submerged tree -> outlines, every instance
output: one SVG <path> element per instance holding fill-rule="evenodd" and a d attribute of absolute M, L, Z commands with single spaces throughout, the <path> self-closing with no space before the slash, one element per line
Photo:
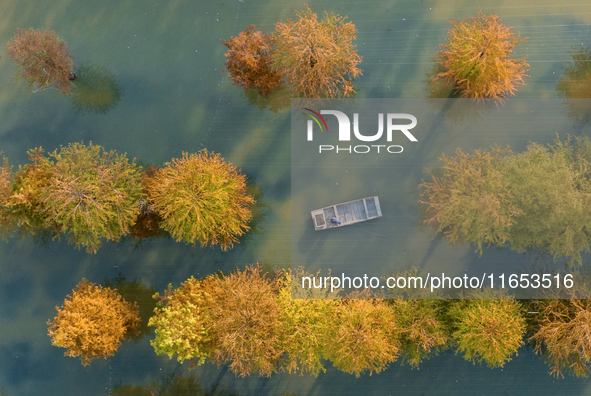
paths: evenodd
<path fill-rule="evenodd" d="M 56 223 L 52 223 L 44 217 L 43 205 L 41 198 L 41 193 L 49 186 L 53 168 L 44 154 L 44 150 L 40 147 L 28 151 L 29 159 L 30 163 L 20 167 L 16 173 L 11 188 L 12 190 L 8 206 L 15 226 L 19 227 L 19 232 L 22 234 L 28 233 L 34 235 L 47 229 L 54 235 L 58 233 L 60 228 Z"/>
<path fill-rule="evenodd" d="M 166 354 L 171 358 L 176 355 L 178 361 L 182 363 L 186 360 L 192 360 L 192 367 L 203 364 L 210 355 L 213 348 L 212 338 L 208 329 L 211 324 L 210 309 L 212 304 L 210 295 L 203 290 L 202 281 L 191 277 L 182 284 L 180 288 L 173 290 L 171 284 L 163 297 L 156 293 L 154 297 L 159 300 L 158 306 L 154 311 L 154 316 L 150 318 L 148 325 L 155 328 L 156 338 L 150 342 L 158 355 Z"/>
<path fill-rule="evenodd" d="M 267 278 L 259 266 L 254 266 L 241 271 L 237 270 L 228 275 L 210 276 L 203 283 L 205 292 L 212 297 L 210 331 L 215 341 L 215 347 L 212 353 L 212 358 L 217 365 L 226 364 L 237 375 L 243 377 L 255 373 L 264 376 L 269 376 L 278 370 L 285 351 L 284 347 L 286 334 L 280 320 L 280 310 L 277 296 L 278 292 L 278 281 Z"/>
<path fill-rule="evenodd" d="M 69 239 L 79 247 L 84 245 L 88 252 L 96 252 L 101 244 L 101 238 L 116 241 L 122 236 L 126 234 L 134 223 L 139 212 L 138 202 L 141 192 L 140 175 L 134 161 L 130 163 L 125 155 L 120 155 L 112 151 L 107 152 L 100 146 L 91 143 L 87 146 L 81 143 L 73 143 L 50 154 L 54 161 L 47 161 L 45 165 L 51 167 L 51 177 L 48 184 L 40 191 L 39 196 L 43 217 L 49 225 L 57 224 L 62 232 L 68 233 Z"/>
<path fill-rule="evenodd" d="M 444 155 L 439 159 L 444 163 L 443 174 L 437 174 L 431 170 L 426 170 L 432 178 L 432 182 L 423 182 L 419 187 L 424 189 L 422 194 L 428 199 L 419 202 L 428 205 L 426 224 L 430 224 L 434 231 L 442 232 L 448 237 L 451 243 L 475 243 L 482 252 L 482 244 L 502 246 L 510 237 L 510 228 L 516 215 L 521 213 L 521 209 L 512 203 L 513 194 L 507 182 L 503 179 L 501 170 L 498 169 L 500 161 L 509 151 L 493 148 L 491 153 L 477 150 L 471 155 L 458 149 L 455 156 L 449 158 Z"/>
<path fill-rule="evenodd" d="M 182 240 L 194 244 L 199 241 L 202 246 L 219 244 L 223 250 L 232 248 L 238 237 L 248 230 L 247 224 L 251 217 L 250 205 L 254 203 L 253 197 L 248 196 L 245 178 L 234 165 L 225 162 L 219 154 L 211 154 L 205 149 L 196 154 L 183 153 L 182 159 L 174 159 L 163 168 L 156 171 L 146 184 L 146 189 L 150 205 L 162 218 L 161 227 L 168 232 L 178 241 Z"/>
<path fill-rule="evenodd" d="M 535 343 L 537 352 L 545 355 L 551 367 L 551 374 L 562 377 L 564 370 L 577 376 L 588 376 L 591 370 L 591 299 L 553 299 L 551 300 L 534 300 L 532 309 L 539 311 L 534 317 L 534 335 L 529 339 Z"/>
<path fill-rule="evenodd" d="M 523 337 L 527 328 L 520 303 L 514 300 L 506 299 L 463 299 L 453 301 L 451 306 L 446 313 L 450 319 L 452 326 L 452 337 L 457 348 L 457 353 L 463 353 L 466 360 L 481 363 L 485 361 L 490 368 L 502 367 L 517 351 L 523 343 Z M 468 298 L 473 298 L 477 295 L 469 295 Z"/>
<path fill-rule="evenodd" d="M 106 358 L 112 356 L 118 348 L 122 341 L 137 331 L 140 321 L 138 307 L 127 302 L 114 290 L 90 283 L 86 279 L 82 279 L 71 295 L 67 296 L 62 307 L 55 307 L 58 313 L 52 322 L 48 320 L 49 330 L 49 335 L 52 339 L 52 344 L 59 347 L 68 348 L 64 355 L 74 357 L 80 356 L 82 363 L 85 367 L 93 359 L 102 357 Z"/>
<path fill-rule="evenodd" d="M 398 299 L 390 301 L 392 308 L 396 313 L 395 322 L 401 333 L 401 357 L 403 361 L 415 368 L 424 360 L 429 358 L 447 347 L 449 339 L 448 330 L 441 317 L 442 305 L 441 300 L 417 299 Z"/>
<path fill-rule="evenodd" d="M 275 25 L 276 30 L 274 34 L 275 48 L 272 54 L 275 68 L 284 75 L 287 81 L 296 92 L 310 98 L 324 98 L 345 97 L 353 95 L 355 91 L 351 80 L 362 74 L 360 69 L 356 67 L 361 61 L 352 42 L 356 37 L 356 28 L 352 22 L 344 23 L 345 17 L 325 13 L 325 19 L 319 22 L 317 16 L 308 6 L 306 11 L 296 13 L 299 18 L 296 22 L 289 19 L 287 23 L 279 22 Z"/>
<path fill-rule="evenodd" d="M 52 85 L 61 93 L 68 94 L 72 87 L 73 71 L 74 66 L 73 57 L 69 54 L 66 43 L 59 38 L 53 30 L 46 31 L 36 30 L 31 28 L 27 30 L 18 28 L 15 37 L 7 43 L 8 54 L 19 68 L 23 79 L 39 91 Z"/>
<path fill-rule="evenodd" d="M 442 175 L 429 171 L 433 181 L 421 183 L 426 201 L 420 201 L 428 206 L 426 223 L 447 236 L 451 243 L 475 243 L 481 252 L 482 244 L 502 246 L 507 241 L 518 252 L 525 252 L 533 248 L 539 248 L 557 258 L 563 256 L 570 257 L 572 263 L 582 263 L 581 253 L 591 250 L 591 240 L 587 232 L 591 227 L 591 182 L 588 177 L 591 167 L 591 141 L 586 137 L 569 137 L 564 142 L 557 139 L 553 145 L 543 146 L 532 142 L 524 153 L 517 153 L 493 148 L 492 153 L 477 151 L 472 155 L 457 151 L 454 158 L 440 158 L 445 164 Z"/>
<path fill-rule="evenodd" d="M 279 300 L 281 316 L 281 324 L 286 335 L 285 347 L 287 359 L 285 369 L 290 372 L 310 373 L 315 376 L 325 370 L 322 360 L 327 353 L 329 346 L 334 340 L 334 332 L 337 310 L 340 301 L 329 296 L 327 288 L 325 295 L 307 296 L 310 298 L 292 298 L 292 275 L 286 270 L 279 279 L 280 288 L 279 295 Z M 303 273 L 296 270 L 294 279 L 297 283 Z M 322 293 L 322 290 L 310 290 L 310 292 Z"/>
<path fill-rule="evenodd" d="M 559 96 L 565 99 L 564 104 L 566 105 L 569 117 L 574 120 L 579 128 L 588 123 L 591 119 L 591 109 L 587 100 L 569 100 L 567 99 L 591 98 L 591 48 L 587 47 L 581 48 L 577 48 L 573 47 L 570 52 L 573 62 L 566 65 L 564 71 L 563 75 L 557 84 L 557 88 Z"/>
<path fill-rule="evenodd" d="M 397 359 L 401 351 L 400 329 L 397 325 L 394 311 L 386 300 L 372 299 L 370 293 L 354 292 L 349 295 L 351 299 L 343 300 L 336 311 L 334 334 L 334 340 L 327 345 L 327 356 L 338 369 L 347 373 L 354 374 L 357 378 L 363 373 L 368 371 L 370 375 L 385 370 L 389 364 Z"/>
<path fill-rule="evenodd" d="M 254 25 L 247 26 L 246 30 L 240 33 L 237 37 L 233 37 L 229 40 L 222 40 L 222 44 L 228 47 L 229 51 L 224 54 L 226 59 L 226 67 L 236 85 L 249 89 L 253 88 L 259 90 L 259 94 L 266 96 L 274 89 L 279 88 L 282 84 L 282 74 L 272 69 L 272 59 L 269 54 L 272 50 L 273 44 L 270 36 L 261 31 L 256 31 Z"/>
<path fill-rule="evenodd" d="M 509 95 L 513 95 L 516 90 L 516 86 L 524 84 L 523 79 L 529 66 L 524 59 L 512 59 L 513 47 L 528 39 L 521 39 L 513 33 L 513 29 L 502 24 L 498 15 L 490 15 L 486 18 L 480 10 L 478 16 L 450 22 L 452 26 L 447 39 L 448 43 L 440 45 L 442 49 L 436 57 L 444 70 L 436 75 L 435 79 L 445 79 L 447 83 L 455 86 L 455 90 L 460 93 L 461 97 L 474 98 L 504 98 Z"/>
<path fill-rule="evenodd" d="M 138 238 L 140 239 L 161 236 L 163 236 L 164 232 L 160 229 L 161 217 L 153 207 L 148 198 L 148 186 L 154 182 L 153 178 L 160 167 L 154 167 L 153 165 L 149 165 L 147 169 L 142 174 L 141 180 L 142 186 L 142 195 L 138 203 L 140 211 L 134 225 L 130 229 L 130 235 L 134 238 Z"/>

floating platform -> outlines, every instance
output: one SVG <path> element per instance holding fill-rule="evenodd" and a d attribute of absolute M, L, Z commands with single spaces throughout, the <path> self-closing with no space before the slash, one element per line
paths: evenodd
<path fill-rule="evenodd" d="M 340 227 L 374 219 L 382 216 L 379 200 L 377 196 L 372 196 L 342 203 L 311 211 L 315 230 L 321 230 Z M 333 222 L 330 221 L 334 218 Z"/>

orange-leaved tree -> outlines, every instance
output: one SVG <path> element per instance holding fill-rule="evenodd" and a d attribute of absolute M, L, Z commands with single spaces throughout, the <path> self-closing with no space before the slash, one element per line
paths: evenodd
<path fill-rule="evenodd" d="M 282 85 L 282 74 L 272 69 L 272 60 L 270 53 L 273 47 L 273 44 L 270 36 L 261 31 L 256 31 L 254 25 L 247 26 L 246 30 L 228 40 L 222 40 L 222 44 L 230 49 L 224 54 L 226 59 L 226 67 L 231 77 L 236 85 L 241 86 L 247 89 L 253 88 L 258 89 L 261 95 L 268 96 L 273 89 L 278 88 Z"/>
<path fill-rule="evenodd" d="M 102 357 L 106 358 L 114 354 L 124 339 L 137 332 L 140 322 L 138 305 L 125 301 L 115 290 L 89 283 L 84 277 L 74 290 L 72 294 L 67 296 L 62 307 L 55 307 L 58 313 L 52 322 L 48 320 L 49 332 L 53 345 L 67 349 L 65 356 L 75 357 L 80 356 L 82 363 L 85 367 L 93 359 Z"/>
<path fill-rule="evenodd" d="M 351 80 L 362 74 L 360 69 L 355 66 L 360 63 L 362 58 L 358 55 L 352 42 L 356 37 L 356 29 L 354 23 L 343 21 L 347 18 L 338 15 L 325 13 L 325 19 L 320 21 L 307 5 L 306 11 L 296 13 L 299 17 L 298 21 L 278 22 L 275 26 L 276 30 L 274 34 L 275 48 L 272 54 L 274 67 L 283 74 L 287 81 L 296 92 L 310 98 L 324 98 L 345 97 L 353 95 L 355 91 Z"/>
<path fill-rule="evenodd" d="M 31 29 L 17 29 L 17 33 L 7 44 L 8 54 L 19 68 L 23 79 L 39 91 L 52 85 L 61 93 L 68 94 L 73 85 L 71 81 L 74 77 L 73 69 L 74 64 L 72 55 L 68 53 L 68 49 L 66 43 L 58 37 L 55 31 L 50 30 L 44 31 Z"/>
<path fill-rule="evenodd" d="M 210 323 L 208 329 L 214 341 L 214 349 L 210 355 L 218 365 L 225 364 L 237 375 L 243 377 L 255 373 L 264 376 L 269 376 L 278 370 L 285 352 L 285 330 L 281 323 L 277 281 L 266 277 L 260 266 L 250 266 L 243 271 L 237 270 L 227 275 L 213 275 L 203 280 L 203 290 L 213 299 L 209 311 Z"/>
<path fill-rule="evenodd" d="M 577 376 L 588 376 L 591 370 L 591 299 L 550 299 L 548 300 L 537 300 L 533 302 L 533 309 L 539 312 L 534 318 L 534 335 L 529 339 L 535 343 L 537 352 L 545 355 L 551 367 L 551 374 L 562 377 L 564 370 Z"/>
<path fill-rule="evenodd" d="M 444 78 L 448 84 L 452 84 L 461 97 L 481 99 L 486 98 L 502 99 L 515 93 L 517 85 L 522 85 L 529 64 L 525 63 L 525 58 L 517 59 L 511 58 L 515 46 L 528 39 L 521 39 L 513 32 L 513 28 L 505 26 L 497 15 L 484 16 L 480 10 L 477 18 L 469 18 L 450 22 L 453 28 L 448 31 L 447 44 L 440 44 L 441 50 L 435 57 L 439 59 L 438 63 L 442 66 L 443 71 L 437 74 L 435 79 Z"/>
<path fill-rule="evenodd" d="M 205 149 L 196 154 L 183 153 L 182 158 L 166 163 L 164 168 L 159 169 L 144 183 L 149 204 L 162 218 L 160 226 L 178 241 L 182 240 L 194 244 L 199 241 L 202 246 L 219 244 L 223 250 L 230 249 L 240 236 L 248 230 L 247 224 L 252 215 L 250 208 L 255 200 L 247 194 L 246 179 L 234 165 L 225 162 L 219 154 L 210 153 Z"/>
<path fill-rule="evenodd" d="M 396 323 L 395 312 L 385 299 L 373 299 L 370 293 L 356 291 L 348 295 L 351 299 L 343 300 L 336 310 L 336 315 L 333 335 L 334 339 L 327 347 L 327 358 L 332 361 L 333 365 L 340 370 L 358 376 L 368 370 L 370 375 L 385 370 L 389 364 L 397 359 L 401 351 L 400 330 Z"/>

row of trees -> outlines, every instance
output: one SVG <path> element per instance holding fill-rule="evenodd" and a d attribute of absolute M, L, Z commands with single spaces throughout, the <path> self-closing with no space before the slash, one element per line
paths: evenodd
<path fill-rule="evenodd" d="M 356 66 L 362 61 L 351 41 L 357 37 L 354 24 L 345 22 L 343 17 L 325 13 L 325 19 L 319 22 L 317 16 L 308 6 L 306 11 L 298 12 L 298 21 L 278 22 L 271 36 L 256 30 L 253 24 L 237 36 L 221 43 L 230 49 L 225 55 L 227 68 L 235 84 L 248 89 L 258 89 L 260 94 L 266 96 L 273 90 L 282 86 L 284 80 L 288 83 L 296 96 L 315 98 L 347 97 L 356 93 L 351 81 L 362 73 Z M 529 66 L 524 59 L 512 59 L 513 48 L 527 39 L 520 39 L 510 27 L 505 26 L 497 15 L 484 16 L 479 10 L 478 17 L 451 21 L 452 29 L 448 30 L 447 44 L 441 44 L 441 51 L 436 56 L 438 68 L 433 77 L 434 81 L 442 78 L 460 97 L 501 99 L 514 94 L 517 85 L 524 84 L 523 79 Z"/>
<path fill-rule="evenodd" d="M 225 162 L 220 155 L 203 150 L 193 154 L 183 153 L 182 158 L 169 161 L 162 167 L 149 167 L 146 171 L 125 156 L 93 144 L 74 143 L 46 155 L 40 147 L 29 151 L 29 163 L 14 173 L 6 158 L 0 170 L 0 225 L 4 237 L 15 232 L 36 234 L 42 232 L 48 232 L 55 237 L 67 235 L 69 241 L 95 254 L 103 240 L 116 241 L 128 234 L 140 238 L 155 236 L 161 228 L 176 240 L 201 245 L 219 245 L 224 250 L 232 247 L 247 230 L 251 215 L 250 207 L 255 201 L 247 192 L 246 179 L 234 165 Z"/>
<path fill-rule="evenodd" d="M 455 300 L 411 299 L 378 299 L 367 291 L 356 292 L 346 299 L 336 298 L 292 299 L 291 272 L 279 271 L 270 275 L 256 265 L 227 274 L 213 275 L 199 279 L 192 277 L 175 290 L 170 286 L 162 297 L 156 292 L 157 306 L 147 324 L 155 328 L 155 337 L 151 342 L 157 354 L 177 358 L 178 362 L 191 361 L 192 367 L 210 361 L 220 365 L 225 364 L 237 375 L 242 377 L 253 374 L 268 376 L 279 371 L 306 373 L 316 375 L 325 370 L 326 360 L 342 371 L 358 376 L 364 373 L 380 373 L 397 359 L 416 368 L 424 360 L 448 348 L 454 349 L 466 359 L 475 363 L 485 363 L 490 367 L 501 367 L 515 355 L 526 340 L 548 359 L 553 374 L 558 375 L 569 372 L 579 376 L 587 375 L 591 366 L 591 344 L 587 332 L 591 309 L 590 300 L 540 300 L 521 302 L 510 299 L 500 299 L 497 291 L 477 291 Z M 111 356 L 125 338 L 129 338 L 137 331 L 139 323 L 138 307 L 127 302 L 113 289 L 90 284 L 84 279 L 66 300 L 53 322 L 48 322 L 53 345 L 67 348 L 66 356 L 80 356 L 84 365 L 94 358 Z M 298 282 L 303 273 L 294 273 L 294 281 Z M 318 289 L 309 293 L 323 294 Z"/>
<path fill-rule="evenodd" d="M 443 169 L 428 169 L 431 180 L 420 184 L 424 200 L 420 202 L 426 205 L 426 222 L 436 231 L 445 234 L 451 243 L 474 243 L 482 254 L 482 245 L 510 246 L 520 252 L 536 249 L 552 254 L 556 258 L 564 256 L 570 257 L 572 263 L 582 263 L 581 253 L 589 251 L 591 246 L 591 182 L 589 178 L 591 170 L 591 142 L 588 137 L 568 137 L 565 141 L 555 140 L 553 145 L 545 146 L 532 142 L 525 152 L 517 153 L 496 147 L 489 151 L 476 150 L 472 155 L 458 149 L 453 157 L 442 156 Z"/>
<path fill-rule="evenodd" d="M 345 21 L 346 17 L 325 13 L 325 18 L 319 21 L 318 17 L 308 6 L 305 11 L 297 12 L 298 20 L 276 23 L 274 32 L 269 35 L 250 26 L 238 35 L 222 42 L 229 49 L 226 53 L 226 66 L 235 84 L 247 89 L 254 88 L 262 95 L 267 96 L 286 82 L 290 86 L 292 95 L 314 98 L 348 97 L 356 93 L 351 81 L 362 74 L 357 66 L 362 60 L 352 43 L 357 31 L 353 23 Z M 441 44 L 441 50 L 435 57 L 438 66 L 431 79 L 443 79 L 460 97 L 501 99 L 514 94 L 518 85 L 523 85 L 529 65 L 524 58 L 516 59 L 512 58 L 514 47 L 526 40 L 502 23 L 498 15 L 484 16 L 480 10 L 478 16 L 450 22 L 453 28 L 448 31 L 447 44 Z M 75 78 L 73 58 L 64 42 L 51 30 L 44 31 L 32 29 L 18 29 L 13 39 L 7 43 L 7 53 L 18 67 L 22 78 L 38 91 L 53 86 L 61 93 L 70 93 Z M 117 101 L 120 94 L 111 87 L 111 91 L 100 89 L 92 93 L 101 100 Z M 82 97 L 86 87 L 82 87 Z"/>

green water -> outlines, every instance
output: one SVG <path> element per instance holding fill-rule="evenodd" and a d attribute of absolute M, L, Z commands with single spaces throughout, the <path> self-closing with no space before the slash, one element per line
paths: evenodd
<path fill-rule="evenodd" d="M 283 267 L 290 264 L 290 118 L 288 109 L 276 113 L 256 107 L 222 72 L 225 48 L 219 41 L 241 32 L 247 23 L 271 33 L 275 21 L 295 17 L 295 10 L 305 9 L 304 1 L 106 1 L 94 2 L 21 0 L 0 2 L 0 42 L 7 42 L 18 28 L 50 28 L 67 41 L 77 65 L 99 68 L 113 75 L 123 96 L 107 113 L 79 113 L 69 99 L 50 89 L 32 95 L 25 85 L 14 81 L 15 69 L 6 56 L 0 57 L 0 148 L 14 165 L 26 163 L 26 150 L 39 145 L 49 151 L 73 141 L 89 141 L 125 153 L 147 164 L 161 164 L 185 151 L 194 152 L 206 146 L 240 167 L 261 187 L 267 208 L 261 232 L 251 237 L 249 243 L 226 253 L 210 248 L 200 249 L 166 240 L 146 241 L 139 250 L 131 244 L 106 243 L 97 254 L 91 256 L 62 241 L 44 247 L 28 239 L 0 242 L 0 387 L 10 395 L 106 395 L 116 383 L 137 385 L 175 373 L 187 373 L 187 367 L 154 354 L 148 338 L 123 344 L 113 359 L 95 361 L 83 368 L 77 359 L 63 357 L 63 351 L 50 345 L 46 322 L 83 276 L 96 283 L 123 274 L 128 280 L 138 279 L 161 292 L 169 282 L 176 286 L 191 275 L 200 276 L 257 262 Z M 432 68 L 431 58 L 445 38 L 449 20 L 476 15 L 479 5 L 485 13 L 498 13 L 505 23 L 531 39 L 518 47 L 517 56 L 527 56 L 532 68 L 526 86 L 520 88 L 517 97 L 557 97 L 556 84 L 570 58 L 567 52 L 571 46 L 591 45 L 591 2 L 556 5 L 547 1 L 488 1 L 477 4 L 467 1 L 309 1 L 314 12 L 330 11 L 348 16 L 358 27 L 357 49 L 362 58 L 363 76 L 357 80 L 358 97 L 420 98 L 427 95 L 426 75 Z M 281 374 L 268 379 L 257 378 L 239 379 L 226 370 L 207 365 L 192 371 L 206 386 L 219 381 L 240 395 L 274 395 L 286 391 L 301 395 L 404 394 L 415 395 L 590 394 L 591 387 L 586 379 L 552 379 L 542 360 L 525 349 L 502 370 L 475 366 L 450 353 L 427 361 L 419 371 L 395 364 L 382 374 L 357 379 L 332 369 L 317 378 Z"/>

